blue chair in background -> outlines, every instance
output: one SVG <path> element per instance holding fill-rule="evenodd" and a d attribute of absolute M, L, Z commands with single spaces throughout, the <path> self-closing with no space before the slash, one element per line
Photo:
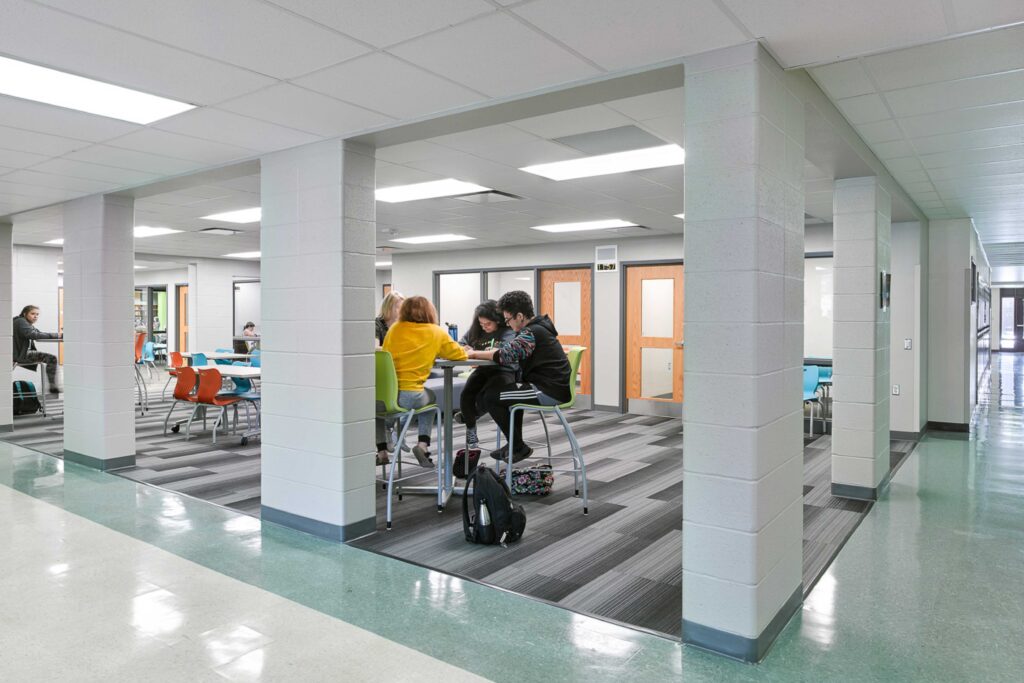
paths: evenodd
<path fill-rule="evenodd" d="M 824 427 L 824 416 L 822 410 L 822 404 L 817 391 L 819 384 L 819 366 L 804 366 L 803 373 L 803 404 L 811 403 L 811 408 L 809 428 L 809 435 L 813 435 L 814 405 L 818 405 L 820 415 Z"/>
<path fill-rule="evenodd" d="M 191 357 L 192 360 L 191 365 L 194 366 L 206 366 L 209 362 L 205 354 L 201 353 L 194 353 Z"/>
<path fill-rule="evenodd" d="M 232 361 L 229 359 L 215 359 L 214 363 L 218 365 L 231 365 Z M 217 353 L 234 353 L 231 349 L 218 348 L 214 350 Z"/>
<path fill-rule="evenodd" d="M 155 370 L 155 362 L 154 343 L 148 340 L 143 346 L 141 357 L 139 363 L 146 367 L 151 380 L 153 377 L 153 370 Z"/>
<path fill-rule="evenodd" d="M 833 368 L 830 366 L 818 366 L 819 374 L 819 382 L 830 382 L 832 378 L 833 372 Z"/>

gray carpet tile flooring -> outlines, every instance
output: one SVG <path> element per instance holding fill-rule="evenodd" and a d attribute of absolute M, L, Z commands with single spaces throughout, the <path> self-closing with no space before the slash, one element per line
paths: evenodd
<path fill-rule="evenodd" d="M 384 532 L 385 495 L 378 495 L 378 532 L 353 542 L 355 546 L 540 599 L 577 611 L 678 638 L 681 619 L 682 427 L 677 419 L 577 410 L 567 416 L 583 449 L 588 469 L 589 515 L 583 516 L 581 500 L 573 496 L 571 474 L 557 473 L 553 493 L 544 497 L 518 496 L 529 518 L 524 538 L 507 548 L 470 545 L 464 540 L 461 523 L 461 497 L 454 496 L 440 515 L 431 496 L 406 495 L 395 503 L 394 531 Z M 162 435 L 163 419 L 171 402 L 159 398 L 162 382 L 150 384 L 151 406 L 146 416 L 137 416 L 137 465 L 115 472 L 122 477 L 176 491 L 257 516 L 260 508 L 260 449 L 258 439 L 243 447 L 237 435 L 220 435 L 215 446 L 198 423 L 190 441 L 182 434 Z M 808 593 L 871 507 L 870 503 L 832 497 L 830 490 L 830 435 L 805 440 L 803 590 Z M 50 418 L 39 415 L 15 417 L 15 431 L 3 439 L 59 456 L 62 452 L 62 401 L 50 401 Z M 525 430 L 527 440 L 533 442 L 536 460 L 544 458 L 543 432 L 538 418 L 528 417 Z M 551 445 L 555 457 L 568 454 L 568 442 L 560 426 L 550 423 Z M 907 440 L 891 443 L 891 467 L 898 468 L 915 444 Z M 494 444 L 495 430 L 490 420 L 483 420 L 479 428 L 483 444 Z M 433 477 L 424 470 L 423 481 L 428 484 Z M 186 410 L 180 407 L 174 415 L 184 418 Z M 406 472 L 419 469 L 413 461 Z"/>

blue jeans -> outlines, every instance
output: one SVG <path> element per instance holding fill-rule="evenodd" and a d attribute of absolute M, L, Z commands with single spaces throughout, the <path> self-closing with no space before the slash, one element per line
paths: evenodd
<path fill-rule="evenodd" d="M 434 393 L 427 388 L 422 391 L 399 391 L 397 404 L 401 407 L 412 410 L 418 409 L 435 402 Z M 419 440 L 429 442 L 435 416 L 431 414 L 413 417 L 417 424 Z M 384 419 L 376 419 L 376 440 L 378 445 L 386 443 Z M 384 409 L 382 404 L 378 402 L 377 406 L 378 412 Z M 390 418 L 400 420 L 404 418 Z"/>

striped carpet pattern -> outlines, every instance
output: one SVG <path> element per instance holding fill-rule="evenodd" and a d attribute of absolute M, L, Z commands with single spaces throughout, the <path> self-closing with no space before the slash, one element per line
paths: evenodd
<path fill-rule="evenodd" d="M 521 541 L 507 548 L 471 545 L 463 539 L 460 496 L 454 496 L 440 515 L 431 496 L 406 495 L 395 503 L 394 531 L 384 532 L 385 495 L 378 495 L 378 533 L 354 541 L 352 545 L 543 600 L 572 610 L 678 638 L 681 624 L 682 428 L 679 419 L 576 410 L 567 414 L 586 458 L 590 488 L 589 515 L 583 516 L 581 500 L 572 496 L 571 474 L 557 473 L 553 492 L 545 497 L 517 496 L 527 513 L 527 530 Z M 162 384 L 153 384 L 150 412 L 137 418 L 137 466 L 115 472 L 123 477 L 183 493 L 257 516 L 260 508 L 260 449 L 258 439 L 243 448 L 237 436 L 219 436 L 216 447 L 198 423 L 189 442 L 182 434 L 162 435 L 163 419 L 170 402 L 158 399 Z M 803 589 L 807 594 L 871 507 L 871 503 L 831 497 L 830 488 L 830 435 L 805 440 Z M 15 417 L 15 431 L 4 439 L 59 456 L 63 453 L 60 399 L 50 404 L 51 417 L 23 416 Z M 526 419 L 525 434 L 540 459 L 544 454 L 542 426 L 537 416 Z M 569 445 L 560 426 L 549 422 L 553 455 L 568 455 Z M 891 455 L 893 469 L 901 464 L 916 443 L 894 440 Z M 489 419 L 480 423 L 481 441 L 493 445 L 496 431 Z M 418 470 L 413 459 L 407 472 Z M 424 470 L 424 484 L 433 478 Z M 174 414 L 185 417 L 184 407 Z M 457 426 L 456 438 L 464 438 Z"/>

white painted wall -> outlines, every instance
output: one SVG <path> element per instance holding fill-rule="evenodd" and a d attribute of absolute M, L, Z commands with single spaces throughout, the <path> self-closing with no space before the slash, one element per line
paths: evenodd
<path fill-rule="evenodd" d="M 383 288 L 384 284 L 392 284 L 392 269 L 388 268 L 389 269 L 376 269 L 375 284 L 376 282 L 375 297 L 375 301 L 378 305 L 383 297 Z"/>
<path fill-rule="evenodd" d="M 190 351 L 212 351 L 218 348 L 231 348 L 233 331 L 233 287 L 235 279 L 251 279 L 260 275 L 260 262 L 245 260 L 210 259 L 198 259 L 189 264 L 188 274 L 190 315 Z"/>
<path fill-rule="evenodd" d="M 919 432 L 927 421 L 927 337 L 928 305 L 927 297 L 928 265 L 928 225 L 918 222 L 892 224 L 892 280 L 890 318 L 891 352 L 890 383 L 900 386 L 900 395 L 890 397 L 890 430 L 903 432 Z M 911 350 L 904 349 L 906 339 L 911 339 Z"/>
<path fill-rule="evenodd" d="M 187 267 L 177 269 L 157 270 L 136 270 L 134 276 L 134 282 L 136 286 L 166 286 L 168 297 L 167 342 L 169 351 L 177 351 L 177 321 L 178 317 L 176 291 L 176 285 L 186 284 L 188 280 Z"/>
<path fill-rule="evenodd" d="M 249 322 L 255 322 L 257 334 L 261 328 L 261 282 L 242 282 L 234 283 L 234 326 L 233 330 L 235 335 L 241 335 L 245 324 Z"/>
<path fill-rule="evenodd" d="M 40 307 L 40 318 L 36 326 L 44 332 L 58 332 L 58 290 L 61 280 L 57 271 L 62 267 L 57 264 L 63 257 L 63 249 L 20 245 L 15 245 L 13 249 L 11 317 L 18 315 L 24 306 L 32 304 Z M 18 367 L 14 372 L 14 378 L 32 381 L 39 383 L 38 373 L 33 373 Z M 38 350 L 58 355 L 58 344 L 50 342 L 39 342 Z M 58 384 L 62 381 L 62 371 L 58 368 Z"/>

